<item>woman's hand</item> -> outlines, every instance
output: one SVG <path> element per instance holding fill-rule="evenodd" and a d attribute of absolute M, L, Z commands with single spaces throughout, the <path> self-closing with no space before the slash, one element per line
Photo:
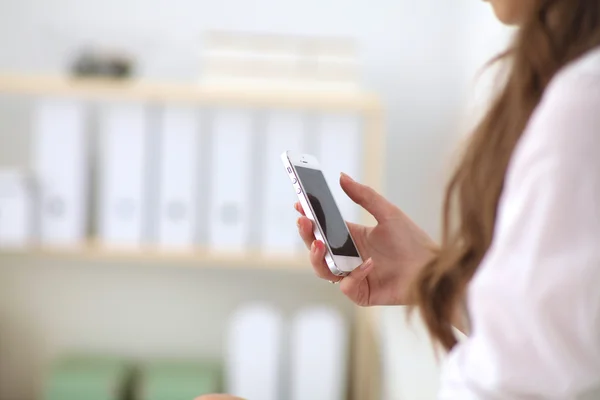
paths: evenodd
<path fill-rule="evenodd" d="M 348 276 L 341 279 L 331 273 L 324 260 L 326 249 L 324 243 L 315 240 L 312 222 L 304 214 L 300 203 L 295 204 L 296 210 L 302 214 L 298 221 L 300 235 L 309 249 L 311 263 L 318 276 L 329 281 L 340 281 L 340 287 L 343 293 L 359 306 L 392 305 L 406 304 L 408 285 L 421 266 L 425 264 L 432 255 L 433 241 L 399 209 L 371 188 L 356 182 L 343 173 L 340 179 L 340 185 L 350 198 L 374 216 L 378 223 L 374 228 L 348 223 L 349 230 L 365 262 Z"/>

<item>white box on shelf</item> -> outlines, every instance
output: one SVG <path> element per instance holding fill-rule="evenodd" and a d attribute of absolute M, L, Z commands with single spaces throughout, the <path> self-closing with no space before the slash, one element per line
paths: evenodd
<path fill-rule="evenodd" d="M 147 181 L 146 170 L 148 162 L 147 154 L 149 137 L 146 110 L 143 104 L 127 103 L 105 105 L 101 110 L 99 125 L 100 160 L 99 167 L 99 210 L 98 222 L 99 238 L 102 245 L 113 247 L 134 247 L 143 244 L 147 234 L 147 211 Z"/>
<path fill-rule="evenodd" d="M 89 178 L 88 135 L 86 131 L 86 109 L 84 103 L 77 100 L 48 98 L 39 101 L 35 107 L 33 129 L 33 166 L 39 192 L 39 238 L 42 245 L 61 246 L 69 246 L 80 245 L 85 239 L 87 232 L 88 196 Z"/>
<path fill-rule="evenodd" d="M 264 176 L 262 221 L 262 248 L 264 253 L 272 255 L 290 255 L 300 250 L 302 243 L 295 227 L 296 212 L 293 208 L 293 204 L 297 201 L 297 197 L 289 183 L 289 178 L 281 165 L 281 161 L 278 155 L 288 150 L 303 152 L 305 139 L 305 123 L 303 114 L 299 112 L 287 111 L 273 111 L 268 114 L 266 128 L 266 148 L 264 164 Z"/>
<path fill-rule="evenodd" d="M 287 397 L 291 400 L 342 400 L 346 398 L 347 376 L 347 367 L 349 360 L 349 344 L 348 335 L 349 329 L 343 318 L 339 312 L 329 307 L 315 307 L 302 310 L 295 315 L 291 325 L 290 356 L 291 362 L 290 375 L 291 394 Z"/>
<path fill-rule="evenodd" d="M 282 395 L 282 356 L 284 328 L 284 322 L 283 317 L 279 311 L 267 304 L 250 304 L 240 308 L 232 317 L 228 329 L 228 337 L 226 342 L 225 373 L 226 388 L 228 392 L 247 399 L 278 400 L 287 397 Z"/>
<path fill-rule="evenodd" d="M 200 136 L 198 112 L 195 108 L 169 106 L 165 108 L 161 116 L 160 147 L 160 185 L 158 227 L 158 242 L 160 246 L 176 249 L 190 249 L 194 246 L 196 237 L 198 178 L 199 134 Z"/>
<path fill-rule="evenodd" d="M 214 116 L 212 135 L 212 159 L 209 216 L 209 246 L 211 250 L 219 252 L 242 252 L 246 250 L 250 232 L 250 191 L 252 187 L 252 180 L 251 167 L 256 160 L 252 157 L 253 141 L 253 116 L 250 110 L 217 110 Z"/>
<path fill-rule="evenodd" d="M 357 181 L 361 181 L 362 149 L 362 121 L 359 115 L 345 113 L 331 114 L 322 114 L 319 119 L 318 133 L 319 137 L 319 160 L 328 183 L 345 219 L 355 222 L 360 218 L 360 209 L 343 191 L 339 183 L 340 173 L 344 172 Z"/>
<path fill-rule="evenodd" d="M 34 210 L 35 198 L 32 179 L 26 173 L 15 170 L 2 170 L 0 173 L 0 248 L 25 248 L 33 244 L 34 240 Z"/>

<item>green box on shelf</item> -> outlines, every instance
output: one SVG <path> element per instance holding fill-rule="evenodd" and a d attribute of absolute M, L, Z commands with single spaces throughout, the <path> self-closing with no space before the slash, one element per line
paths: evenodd
<path fill-rule="evenodd" d="M 43 400 L 123 400 L 127 398 L 127 391 L 131 376 L 131 368 L 127 363 L 115 358 L 86 356 L 74 356 L 60 359 L 52 365 L 51 369 L 48 373 L 44 386 Z"/>
<path fill-rule="evenodd" d="M 215 364 L 198 362 L 184 361 L 161 360 L 147 363 L 140 367 L 135 393 L 136 400 L 190 400 L 202 395 L 218 392 L 221 387 L 221 368 Z"/>

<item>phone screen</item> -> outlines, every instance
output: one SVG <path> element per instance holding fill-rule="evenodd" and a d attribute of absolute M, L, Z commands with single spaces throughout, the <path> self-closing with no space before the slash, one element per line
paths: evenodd
<path fill-rule="evenodd" d="M 296 166 L 298 177 L 303 186 L 306 195 L 310 203 L 316 218 L 320 225 L 323 233 L 334 255 L 353 257 L 360 257 L 348 231 L 342 216 L 336 204 L 322 172 L 319 170 Z"/>

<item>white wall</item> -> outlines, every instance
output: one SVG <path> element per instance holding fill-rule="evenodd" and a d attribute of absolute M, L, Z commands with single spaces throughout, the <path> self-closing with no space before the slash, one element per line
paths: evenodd
<path fill-rule="evenodd" d="M 442 150 L 441 154 L 445 156 L 441 161 L 434 162 L 432 166 L 437 179 L 447 173 L 440 165 L 449 165 L 455 160 L 451 150 L 460 138 L 468 137 L 469 131 L 482 115 L 497 86 L 498 67 L 484 69 L 485 64 L 508 47 L 514 30 L 503 26 L 496 20 L 487 3 L 470 0 L 456 0 L 452 2 L 456 13 L 453 20 L 448 19 L 447 23 L 456 25 L 459 30 L 458 39 L 452 48 L 458 58 L 459 67 L 455 78 L 459 82 L 455 87 L 460 103 L 455 116 L 459 119 L 455 121 L 446 119 L 442 123 L 448 123 L 449 131 L 437 130 L 434 134 L 443 139 L 441 143 L 430 143 L 418 155 L 423 158 L 414 162 L 411 168 L 426 169 L 438 150 Z M 439 387 L 439 375 L 443 369 L 444 355 L 440 353 L 436 357 L 426 330 L 417 315 L 412 323 L 406 323 L 406 311 L 402 308 L 392 308 L 384 310 L 383 339 L 386 344 L 388 358 L 385 363 L 387 374 L 384 398 L 392 400 L 435 400 Z M 437 186 L 433 179 L 425 183 L 423 190 L 408 195 L 416 202 L 423 196 L 433 195 L 436 209 L 430 204 L 425 204 L 420 212 L 429 213 L 432 223 L 439 219 L 439 206 L 443 185 Z M 420 213 L 413 214 L 418 222 L 423 223 L 425 216 Z M 425 223 L 430 232 L 436 232 L 429 225 Z M 388 193 L 395 193 L 391 187 Z M 432 90 L 426 92 L 433 96 Z M 452 109 L 446 104 L 448 112 Z M 450 125 L 456 121 L 458 125 Z M 427 109 L 426 105 L 420 109 Z"/>
<path fill-rule="evenodd" d="M 202 31 L 210 29 L 352 36 L 358 40 L 362 50 L 365 85 L 382 96 L 388 113 L 387 180 L 386 194 L 435 237 L 439 235 L 440 205 L 444 181 L 448 174 L 450 151 L 458 136 L 470 76 L 476 66 L 491 54 L 487 38 L 504 34 L 494 23 L 485 4 L 472 0 L 382 0 L 375 2 L 359 0 L 314 0 L 292 1 L 262 0 L 112 0 L 99 1 L 78 0 L 0 0 L 0 69 L 40 72 L 62 71 L 73 51 L 88 43 L 120 44 L 137 55 L 141 63 L 140 74 L 147 78 L 194 79 L 199 68 L 198 55 L 202 45 Z M 420 400 L 432 399 L 436 390 L 438 369 L 421 326 L 417 325 L 414 332 L 405 326 L 402 309 L 385 310 L 383 336 L 389 356 L 384 363 L 389 372 L 385 399 Z M 27 165 L 27 139 L 19 135 L 18 118 L 24 107 L 0 99 L 0 165 Z M 186 305 L 166 295 L 162 300 L 172 307 L 187 307 L 184 313 L 192 313 L 195 304 L 203 314 L 211 292 L 203 292 L 202 273 L 194 277 L 199 286 L 189 285 L 187 272 L 178 272 L 173 276 L 156 271 L 144 276 L 144 282 L 157 290 L 165 279 L 172 289 L 183 284 L 194 301 Z M 15 273 L 6 266 L 4 282 L 21 282 L 13 287 L 31 291 L 30 304 L 43 304 L 52 297 L 41 281 L 27 281 L 29 268 Z M 112 270 L 98 282 L 86 274 L 77 278 L 81 285 L 91 285 L 91 293 L 125 289 L 112 287 L 124 279 L 134 285 L 137 279 L 132 271 L 120 272 Z M 316 296 L 338 302 L 318 286 L 308 288 L 297 296 Z M 234 283 L 236 298 L 251 298 L 256 290 Z M 267 280 L 269 284 L 261 286 L 266 296 L 278 296 L 277 280 Z M 59 277 L 67 271 L 59 270 L 56 274 L 47 272 L 48 285 L 61 285 Z M 147 291 L 132 308 L 150 310 L 141 306 L 153 296 Z M 58 313 L 63 302 L 57 300 L 48 303 L 49 313 Z M 100 315 L 110 313 L 116 304 L 106 303 L 104 308 L 94 310 Z M 14 393 L 27 397 L 31 394 L 13 382 Z M 162 340 L 170 335 L 179 341 L 181 332 L 160 332 Z M 13 315 L 19 308 L 3 306 L 3 312 Z M 214 305 L 217 314 L 231 305 Z M 199 325 L 184 325 L 189 329 L 201 329 Z"/>

